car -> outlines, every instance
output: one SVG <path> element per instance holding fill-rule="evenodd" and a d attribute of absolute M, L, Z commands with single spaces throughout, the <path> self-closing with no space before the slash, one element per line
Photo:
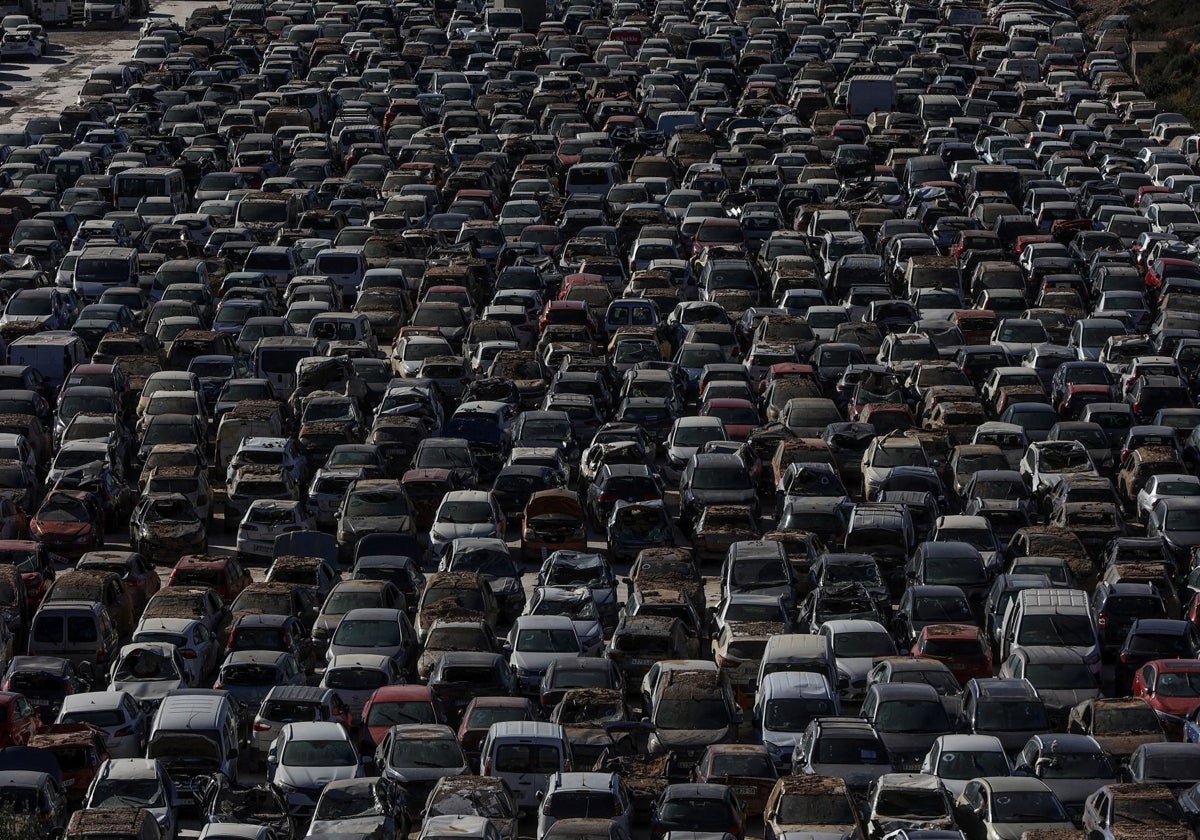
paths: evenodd
<path fill-rule="evenodd" d="M 375 753 L 375 765 L 382 778 L 403 785 L 408 794 L 410 813 L 417 813 L 441 777 L 465 775 L 468 771 L 466 757 L 458 743 L 453 730 L 447 726 L 438 724 L 402 724 L 391 727 L 380 741 Z"/>
<path fill-rule="evenodd" d="M 177 809 L 179 800 L 170 777 L 157 759 L 148 759 L 137 757 L 113 757 L 100 764 L 84 796 L 83 807 L 89 809 L 138 807 L 153 815 L 163 838 L 175 839 L 179 830 Z"/>
<path fill-rule="evenodd" d="M 1181 825 L 1185 820 L 1174 793 L 1164 785 L 1145 785 L 1111 784 L 1099 788 L 1086 799 L 1082 822 L 1084 830 L 1101 838 L 1113 838 L 1121 832 L 1120 823 L 1137 820 L 1139 826 L 1158 825 L 1164 829 L 1168 824 Z"/>
<path fill-rule="evenodd" d="M 673 832 L 722 832 L 743 840 L 745 829 L 745 817 L 737 800 L 727 785 L 682 783 L 668 785 L 655 803 L 651 824 L 651 837 L 658 840 Z"/>
<path fill-rule="evenodd" d="M 362 762 L 349 734 L 340 723 L 329 721 L 286 723 L 272 745 L 267 758 L 268 777 L 285 801 L 290 813 L 307 820 L 314 812 L 321 793 L 328 782 L 364 776 Z"/>
<path fill-rule="evenodd" d="M 1074 830 L 1074 826 L 1061 802 L 1044 782 L 1036 778 L 1013 776 L 1009 777 L 976 779 L 967 783 L 963 791 L 955 801 L 955 815 L 965 836 L 974 840 L 1015 836 L 1027 830 Z"/>

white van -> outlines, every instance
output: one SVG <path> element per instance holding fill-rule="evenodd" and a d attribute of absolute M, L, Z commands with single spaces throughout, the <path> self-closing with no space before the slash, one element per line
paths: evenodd
<path fill-rule="evenodd" d="M 813 634 L 780 634 L 768 639 L 759 667 L 757 683 L 760 687 L 769 675 L 777 672 L 810 673 L 824 677 L 830 686 L 837 686 L 838 674 L 831 638 Z"/>
<path fill-rule="evenodd" d="M 571 771 L 571 761 L 569 745 L 562 725 L 538 721 L 506 721 L 493 724 L 485 737 L 481 753 L 481 775 L 503 778 L 515 795 L 521 809 L 531 811 L 537 808 L 540 796 L 548 789 L 550 775 Z"/>
<path fill-rule="evenodd" d="M 818 717 L 835 717 L 841 715 L 839 698 L 824 675 L 807 672 L 776 671 L 767 675 L 759 686 L 753 708 L 755 723 L 761 726 L 761 740 L 777 769 L 789 770 L 793 752 L 811 719 Z"/>
<path fill-rule="evenodd" d="M 353 301 L 357 290 L 368 267 L 362 249 L 358 247 L 339 247 L 325 249 L 317 253 L 314 262 L 313 274 L 328 276 L 342 291 L 346 301 Z"/>
<path fill-rule="evenodd" d="M 239 747 L 238 714 L 228 693 L 221 690 L 199 689 L 176 689 L 168 692 L 161 702 L 155 716 L 147 742 L 146 757 L 159 760 L 185 801 L 196 794 L 196 779 L 217 772 L 223 773 L 232 781 L 236 783 Z"/>
<path fill-rule="evenodd" d="M 1020 591 L 1007 607 L 1001 626 L 1000 659 L 1007 659 L 1012 652 L 1023 647 L 1038 646 L 1068 647 L 1081 655 L 1095 674 L 1099 675 L 1101 667 L 1101 648 L 1087 594 L 1081 590 L 1069 589 L 1029 589 Z"/>

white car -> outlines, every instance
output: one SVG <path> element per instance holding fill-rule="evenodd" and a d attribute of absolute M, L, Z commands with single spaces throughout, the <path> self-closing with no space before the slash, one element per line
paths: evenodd
<path fill-rule="evenodd" d="M 157 821 L 163 840 L 173 840 L 177 837 L 179 803 L 174 784 L 158 759 L 132 758 L 114 758 L 104 761 L 97 770 L 96 775 L 84 799 L 84 808 L 143 808 L 151 813 Z M 110 738 L 108 743 L 111 750 L 113 742 Z M 76 699 L 88 695 L 75 695 Z"/>
<path fill-rule="evenodd" d="M 188 677 L 188 685 L 192 687 L 205 686 L 207 677 L 215 670 L 222 652 L 219 641 L 201 620 L 189 618 L 162 618 L 150 617 L 140 620 L 131 639 L 131 643 L 164 643 L 174 645 L 182 658 Z"/>
<path fill-rule="evenodd" d="M 40 59 L 43 53 L 43 47 L 41 41 L 29 32 L 15 31 L 17 32 L 6 32 L 0 42 L 0 57 L 8 58 L 16 56 L 25 57 L 35 60 Z"/>
<path fill-rule="evenodd" d="M 896 645 L 888 631 L 876 621 L 860 619 L 840 619 L 823 622 L 817 634 L 830 638 L 836 660 L 839 677 L 837 689 L 843 700 L 852 699 L 861 699 L 867 689 L 867 676 L 877 657 L 897 655 Z"/>
<path fill-rule="evenodd" d="M 144 744 L 147 737 L 150 721 L 148 714 L 132 696 L 123 690 L 111 689 L 67 695 L 64 699 L 55 723 L 87 723 L 99 728 L 105 733 L 108 752 L 114 759 L 123 758 L 139 759 L 144 753 Z"/>
<path fill-rule="evenodd" d="M 1049 492 L 1067 475 L 1099 475 L 1085 446 L 1079 441 L 1043 441 L 1031 443 L 1017 469 L 1029 485 L 1035 497 Z"/>
<path fill-rule="evenodd" d="M 237 555 L 268 559 L 272 557 L 275 538 L 280 534 L 293 531 L 316 529 L 315 521 L 302 502 L 285 500 L 254 499 L 238 527 L 236 545 Z"/>
<path fill-rule="evenodd" d="M 350 736 L 340 723 L 328 721 L 285 724 L 269 751 L 267 760 L 269 780 L 286 799 L 289 809 L 294 814 L 311 815 L 326 784 L 333 781 L 364 776 L 362 762 Z"/>
<path fill-rule="evenodd" d="M 1147 521 L 1152 508 L 1159 499 L 1169 497 L 1187 497 L 1200 496 L 1200 477 L 1187 474 L 1162 474 L 1151 476 L 1136 496 L 1135 505 L 1138 517 L 1143 523 Z"/>

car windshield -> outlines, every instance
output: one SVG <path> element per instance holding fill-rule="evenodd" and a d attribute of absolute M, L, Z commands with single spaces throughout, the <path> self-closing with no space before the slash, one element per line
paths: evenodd
<path fill-rule="evenodd" d="M 948 802 L 945 794 L 939 790 L 924 790 L 905 787 L 906 788 L 889 788 L 880 792 L 875 801 L 874 812 L 880 817 L 895 819 L 924 820 L 933 820 L 941 818 L 947 814 Z"/>
<path fill-rule="evenodd" d="M 1164 823 L 1177 824 L 1185 822 L 1185 816 L 1175 797 L 1157 796 L 1159 797 L 1124 796 L 1114 799 L 1113 806 L 1114 823 L 1138 823 L 1149 827 Z"/>
<path fill-rule="evenodd" d="M 876 711 L 874 722 L 875 729 L 880 732 L 931 733 L 947 731 L 951 728 L 942 702 L 899 700 L 880 703 Z"/>
<path fill-rule="evenodd" d="M 372 702 L 366 720 L 366 725 L 374 727 L 390 726 L 400 724 L 431 724 L 438 723 L 432 703 L 427 701 L 398 701 L 390 702 Z"/>
<path fill-rule="evenodd" d="M 113 678 L 118 680 L 135 681 L 179 680 L 180 674 L 172 659 L 156 650 L 145 648 L 132 650 L 120 660 Z"/>
<path fill-rule="evenodd" d="M 890 765 L 891 761 L 883 742 L 875 739 L 852 737 L 836 737 L 828 736 L 820 739 L 816 751 L 816 760 L 821 763 L 834 764 Z"/>
<path fill-rule="evenodd" d="M 388 760 L 389 765 L 395 768 L 460 768 L 465 763 L 463 754 L 456 741 L 451 738 L 395 738 Z"/>
<path fill-rule="evenodd" d="M 1044 665 L 1029 664 L 1025 669 L 1024 677 L 1038 689 L 1051 690 L 1082 690 L 1094 688 L 1097 680 L 1084 662 L 1064 662 Z"/>
<path fill-rule="evenodd" d="M 101 778 L 96 783 L 87 802 L 89 808 L 159 808 L 166 804 L 163 799 L 163 786 L 157 778 L 127 778 L 115 779 Z"/>
<path fill-rule="evenodd" d="M 723 490 L 727 491 L 746 490 L 751 488 L 751 477 L 745 469 L 709 467 L 695 470 L 692 477 L 692 488 L 702 490 Z"/>
<path fill-rule="evenodd" d="M 1166 697 L 1200 697 L 1200 672 L 1194 671 L 1178 672 L 1167 671 L 1159 674 L 1158 678 L 1154 685 L 1154 690 L 1158 695 Z"/>
<path fill-rule="evenodd" d="M 348 740 L 292 740 L 285 745 L 280 760 L 281 765 L 296 767 L 331 767 L 355 765 L 359 761 L 354 749 Z"/>
<path fill-rule="evenodd" d="M 1029 615 L 1021 622 L 1018 641 L 1021 646 L 1054 645 L 1070 647 L 1090 647 L 1095 644 L 1096 638 L 1090 615 L 1058 614 L 1037 614 Z"/>
<path fill-rule="evenodd" d="M 344 619 L 339 623 L 332 640 L 333 645 L 358 648 L 389 647 L 399 646 L 402 642 L 401 630 L 397 620 L 386 620 Z"/>
<path fill-rule="evenodd" d="M 889 635 L 884 631 L 872 632 L 853 631 L 835 634 L 833 642 L 834 653 L 836 657 L 857 658 L 869 658 L 873 657 L 895 655 L 896 651 L 894 643 Z"/>
<path fill-rule="evenodd" d="M 980 700 L 976 713 L 976 730 L 982 732 L 1035 731 L 1045 731 L 1048 726 L 1044 702 L 1033 700 Z"/>
<path fill-rule="evenodd" d="M 328 669 L 325 674 L 323 685 L 330 688 L 357 691 L 373 690 L 387 684 L 387 675 L 384 671 L 370 668 L 361 668 L 345 667 Z"/>
<path fill-rule="evenodd" d="M 718 697 L 702 697 L 683 699 L 667 697 L 660 699 L 654 710 L 653 722 L 657 728 L 667 730 L 708 730 L 728 728 L 732 720 L 730 710 L 726 702 Z"/>
<path fill-rule="evenodd" d="M 407 505 L 403 492 L 391 491 L 357 491 L 348 496 L 346 500 L 345 515 L 352 517 L 397 516 L 406 514 Z"/>
<path fill-rule="evenodd" d="M 448 524 L 474 524 L 491 523 L 493 519 L 491 507 L 487 502 L 450 501 L 443 504 L 438 512 L 437 521 Z"/>
<path fill-rule="evenodd" d="M 1069 822 L 1068 817 L 1057 797 L 1049 791 L 1006 791 L 1001 794 L 994 794 L 992 798 L 992 818 L 993 822 L 1012 823 Z"/>
<path fill-rule="evenodd" d="M 1103 753 L 1067 752 L 1053 752 L 1049 756 L 1039 759 L 1037 765 L 1041 779 L 1108 779 L 1113 777 L 1113 771 L 1108 759 Z"/>
<path fill-rule="evenodd" d="M 740 558 L 731 564 L 732 585 L 739 589 L 748 590 L 786 586 L 791 582 L 786 562 L 775 558 L 751 558 Z"/>
<path fill-rule="evenodd" d="M 470 572 L 476 572 L 491 580 L 504 577 L 512 577 L 517 574 L 511 558 L 508 554 L 485 550 L 473 550 L 454 555 L 451 560 L 450 567 L 453 571 Z"/>
<path fill-rule="evenodd" d="M 579 642 L 574 630 L 566 629 L 542 628 L 529 628 L 518 630 L 513 650 L 528 653 L 567 653 L 579 651 Z"/>
<path fill-rule="evenodd" d="M 847 796 L 843 794 L 819 795 L 796 793 L 785 793 L 778 799 L 778 822 L 782 824 L 797 825 L 853 825 L 856 821 L 853 809 Z"/>
<path fill-rule="evenodd" d="M 322 793 L 313 816 L 313 821 L 329 821 L 355 819 L 369 817 L 385 816 L 384 807 L 373 786 L 369 791 L 365 790 L 328 789 Z"/>
<path fill-rule="evenodd" d="M 1142 700 L 1132 702 L 1098 705 L 1094 707 L 1093 735 L 1116 735 L 1155 734 L 1162 733 L 1161 725 L 1154 710 Z"/>
<path fill-rule="evenodd" d="M 979 777 L 1006 776 L 1010 775 L 1009 763 L 1003 752 L 954 750 L 940 753 L 935 774 L 944 779 L 959 780 L 967 780 Z"/>

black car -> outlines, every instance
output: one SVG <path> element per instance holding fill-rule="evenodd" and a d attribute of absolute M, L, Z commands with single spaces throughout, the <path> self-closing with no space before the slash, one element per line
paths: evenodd
<path fill-rule="evenodd" d="M 652 840 L 660 840 L 666 833 L 676 831 L 699 832 L 720 834 L 727 833 L 740 840 L 745 836 L 745 817 L 741 807 L 731 789 L 727 785 L 686 783 L 668 785 L 659 798 L 653 810 L 651 832 Z"/>

